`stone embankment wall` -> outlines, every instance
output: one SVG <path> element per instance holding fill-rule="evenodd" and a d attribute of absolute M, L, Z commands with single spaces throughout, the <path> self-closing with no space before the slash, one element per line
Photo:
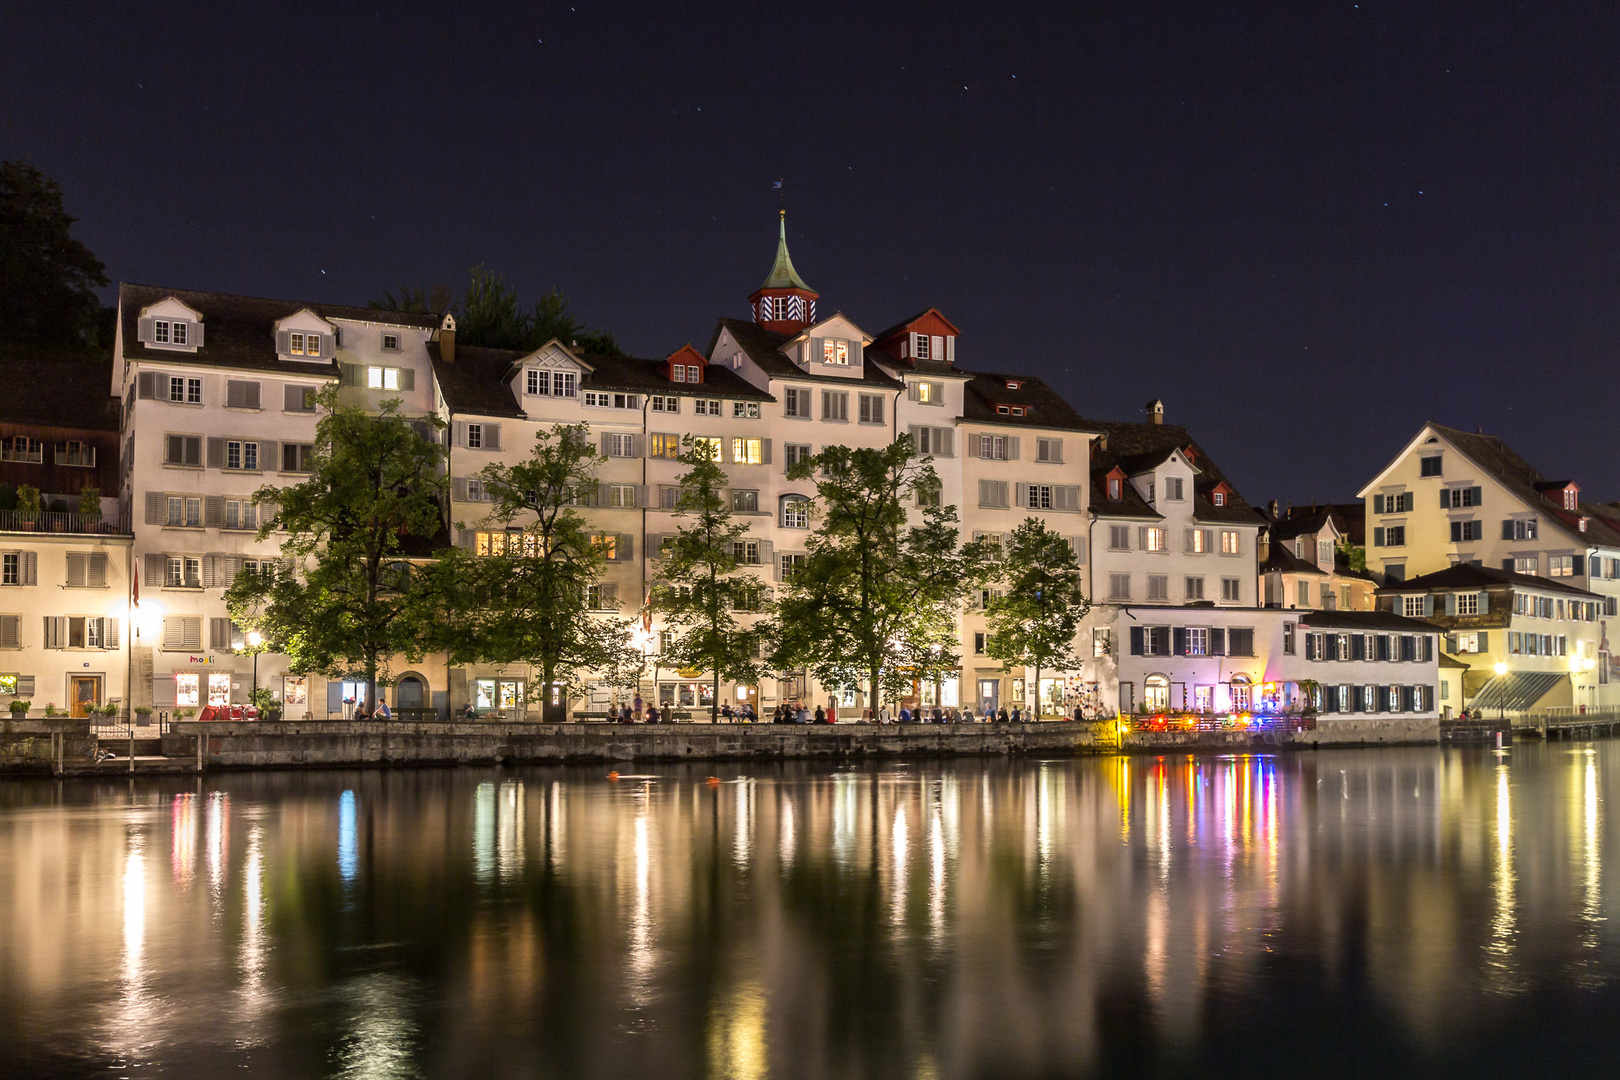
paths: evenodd
<path fill-rule="evenodd" d="M 272 723 L 176 723 L 162 741 L 165 755 L 195 760 L 199 735 L 206 738 L 204 767 L 231 769 L 521 762 L 594 762 L 602 764 L 682 760 L 841 759 L 947 756 L 1062 755 L 1117 752 L 1140 753 L 1305 748 L 1320 746 L 1439 742 L 1438 721 L 1344 721 L 1320 724 L 1315 731 L 1287 734 L 1268 732 L 1131 732 L 1121 741 L 1114 726 L 1058 722 L 982 725 L 805 726 L 701 724 L 649 725 L 299 721 Z"/>
<path fill-rule="evenodd" d="M 0 720 L 0 772 L 21 773 L 50 773 L 53 760 L 53 735 L 61 734 L 65 742 L 62 755 L 66 761 L 87 761 L 94 756 L 97 742 L 86 721 L 59 720 Z"/>

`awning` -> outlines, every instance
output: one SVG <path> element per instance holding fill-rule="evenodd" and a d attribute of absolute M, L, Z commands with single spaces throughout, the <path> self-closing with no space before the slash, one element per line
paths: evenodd
<path fill-rule="evenodd" d="M 1528 711 L 1544 698 L 1569 681 L 1568 673 L 1548 672 L 1511 672 L 1500 675 L 1494 675 L 1480 687 L 1468 703 L 1468 709 L 1491 709 L 1518 712 Z"/>

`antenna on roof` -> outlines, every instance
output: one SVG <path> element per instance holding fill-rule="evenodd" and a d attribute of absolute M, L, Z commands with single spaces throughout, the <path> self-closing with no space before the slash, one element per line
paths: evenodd
<path fill-rule="evenodd" d="M 772 185 L 778 196 L 779 206 L 779 216 L 785 219 L 785 179 L 780 178 L 774 181 Z"/>

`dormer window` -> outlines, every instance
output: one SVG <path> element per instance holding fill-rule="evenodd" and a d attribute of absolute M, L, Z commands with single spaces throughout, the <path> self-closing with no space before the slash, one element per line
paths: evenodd
<path fill-rule="evenodd" d="M 1563 508 L 1572 511 L 1578 509 L 1578 490 L 1572 487 L 1566 488 L 1563 494 Z"/>
<path fill-rule="evenodd" d="M 189 322 L 177 320 L 153 319 L 153 344 L 184 346 L 189 342 Z"/>
<path fill-rule="evenodd" d="M 920 334 L 913 335 L 916 359 L 930 359 L 930 340 L 928 335 Z"/>
<path fill-rule="evenodd" d="M 671 382 L 696 384 L 702 382 L 702 369 L 700 365 L 671 364 Z"/>
<path fill-rule="evenodd" d="M 1120 500 L 1122 492 L 1122 485 L 1121 480 L 1114 478 L 1108 479 L 1108 498 L 1111 500 Z"/>
<path fill-rule="evenodd" d="M 1226 506 L 1226 496 L 1224 492 L 1218 490 L 1213 492 L 1211 497 L 1212 505 L 1218 507 Z"/>
<path fill-rule="evenodd" d="M 1026 410 L 1024 407 L 1016 406 L 1011 406 L 1011 415 L 1019 417 L 1026 415 Z"/>
<path fill-rule="evenodd" d="M 1006 381 L 1006 389 L 1016 391 L 1020 389 L 1022 385 L 1021 381 L 1013 380 Z"/>
<path fill-rule="evenodd" d="M 1000 415 L 1010 415 L 1011 411 L 1010 407 L 1006 405 L 997 405 L 997 413 Z"/>
<path fill-rule="evenodd" d="M 849 343 L 841 340 L 825 339 L 823 343 L 823 363 L 844 366 L 849 366 Z"/>
<path fill-rule="evenodd" d="M 292 331 L 289 337 L 289 354 L 296 356 L 313 356 L 318 357 L 320 353 L 320 334 Z"/>
<path fill-rule="evenodd" d="M 400 351 L 400 336 L 396 333 L 384 333 L 382 336 L 382 347 L 383 351 L 395 352 Z"/>

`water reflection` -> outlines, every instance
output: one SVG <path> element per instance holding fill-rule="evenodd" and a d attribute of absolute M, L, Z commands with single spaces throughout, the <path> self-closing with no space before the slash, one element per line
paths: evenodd
<path fill-rule="evenodd" d="M 672 768 L 610 784 L 594 770 L 471 770 L 213 777 L 186 790 L 153 785 L 10 785 L 0 801 L 0 1061 L 93 1063 L 215 1075 L 835 1076 L 966 1076 L 1128 1072 L 1129 1048 L 1153 1047 L 1164 1063 L 1218 1060 L 1281 1067 L 1301 1041 L 1319 1051 L 1512 1061 L 1515 1031 L 1547 1032 L 1549 999 L 1572 1002 L 1585 1044 L 1612 1053 L 1620 1018 L 1606 880 L 1608 789 L 1620 782 L 1620 744 L 1520 746 L 1507 755 L 1433 750 L 897 765 L 869 769 L 783 766 Z"/>

